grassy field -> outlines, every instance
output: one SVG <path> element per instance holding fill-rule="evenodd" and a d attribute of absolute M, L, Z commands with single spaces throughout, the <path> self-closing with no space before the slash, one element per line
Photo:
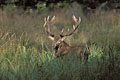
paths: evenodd
<path fill-rule="evenodd" d="M 35 13 L 28 14 L 23 12 L 19 10 L 15 11 L 3 11 L 3 13 L 0 13 L 0 80 L 119 80 L 120 78 L 120 36 L 119 38 L 120 30 L 120 14 L 110 11 L 112 12 L 102 12 L 98 14 L 87 17 L 85 17 L 79 9 L 78 7 L 76 11 L 76 7 L 72 7 L 72 8 L 65 10 L 67 9 L 53 11 L 49 11 L 45 10 L 39 14 Z M 54 52 L 51 47 L 52 47 L 52 43 L 48 38 L 44 30 L 43 26 L 44 22 L 44 18 L 48 15 L 52 16 L 55 15 L 56 17 L 55 23 L 53 25 L 51 30 L 54 34 L 59 35 L 60 32 L 64 27 L 67 33 L 67 28 L 68 28 L 72 29 L 72 25 L 74 24 L 71 17 L 74 13 L 78 18 L 79 15 L 82 19 L 82 21 L 76 33 L 66 39 L 67 42 L 71 45 L 85 44 L 89 41 L 97 43 L 97 46 L 93 45 L 91 45 L 90 50 L 91 54 L 90 55 L 87 64 L 82 61 L 76 56 L 75 55 L 71 56 L 65 56 L 63 59 L 55 57 Z"/>

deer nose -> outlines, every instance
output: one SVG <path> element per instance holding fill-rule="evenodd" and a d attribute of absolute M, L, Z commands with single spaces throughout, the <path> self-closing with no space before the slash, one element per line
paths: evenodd
<path fill-rule="evenodd" d="M 57 54 L 55 54 L 56 57 L 61 57 Z"/>
<path fill-rule="evenodd" d="M 55 55 L 57 58 L 62 57 L 64 56 L 61 54 L 55 54 Z"/>
<path fill-rule="evenodd" d="M 61 58 L 59 57 L 63 58 L 64 54 L 61 53 L 57 54 L 56 52 L 55 56 L 58 58 Z"/>

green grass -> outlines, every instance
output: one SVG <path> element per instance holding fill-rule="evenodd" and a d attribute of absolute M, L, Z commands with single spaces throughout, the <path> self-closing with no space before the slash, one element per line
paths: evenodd
<path fill-rule="evenodd" d="M 40 14 L 20 14 L 16 12 L 8 13 L 4 10 L 0 23 L 0 80 L 119 80 L 120 78 L 120 45 L 120 41 L 119 43 L 120 37 L 119 38 L 120 30 L 120 26 L 119 28 L 120 20 L 120 16 L 119 14 L 110 12 L 108 16 L 107 14 L 109 13 L 105 12 L 98 16 L 93 16 L 86 18 L 84 17 L 86 16 L 80 16 L 82 17 L 82 21 L 79 27 L 79 28 L 74 35 L 66 39 L 67 42 L 71 45 L 81 44 L 86 43 L 89 41 L 97 43 L 97 46 L 93 44 L 90 48 L 91 53 L 89 57 L 88 62 L 86 63 L 82 61 L 75 55 L 70 56 L 68 55 L 63 58 L 63 59 L 55 57 L 54 52 L 51 47 L 52 47 L 52 43 L 48 38 L 45 32 L 43 27 L 44 21 L 43 21 L 45 16 L 49 14 L 52 15 L 56 15 L 56 23 L 51 26 L 52 27 L 51 31 L 55 34 L 58 35 L 63 27 L 64 26 L 66 26 L 65 29 L 70 28 L 71 31 L 73 22 L 71 19 L 72 14 L 70 13 L 74 8 L 74 7 L 71 9 L 64 10 L 60 10 L 60 12 L 58 15 L 57 11 L 51 12 L 47 11 Z M 81 15 L 79 11 L 75 9 L 77 17 Z"/>
<path fill-rule="evenodd" d="M 90 55 L 87 63 L 86 63 L 82 61 L 75 55 L 69 56 L 69 55 L 64 57 L 63 59 L 59 58 L 56 58 L 53 51 L 51 51 L 46 45 L 46 49 L 45 51 L 45 46 L 42 46 L 45 44 L 42 40 L 41 45 L 42 48 L 41 53 L 37 48 L 33 47 L 27 47 L 22 44 L 21 43 L 18 39 L 17 41 L 14 37 L 14 45 L 12 44 L 7 43 L 5 47 L 5 45 L 0 48 L 0 79 L 3 80 L 69 80 L 67 79 L 74 80 L 114 80 L 119 79 L 120 73 L 120 55 L 119 53 L 120 51 L 116 51 L 113 47 L 107 46 L 104 51 L 99 46 L 96 50 L 95 45 L 91 46 L 91 55 Z"/>

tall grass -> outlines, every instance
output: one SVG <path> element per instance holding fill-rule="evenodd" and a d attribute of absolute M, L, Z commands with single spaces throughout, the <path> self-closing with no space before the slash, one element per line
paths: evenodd
<path fill-rule="evenodd" d="M 69 80 L 67 79 L 74 80 L 119 80 L 120 73 L 120 56 L 119 51 L 117 51 L 113 48 L 109 48 L 109 45 L 103 52 L 102 50 L 99 46 L 96 50 L 95 45 L 91 46 L 91 55 L 90 55 L 87 63 L 85 63 L 79 59 L 76 55 L 69 56 L 69 55 L 64 57 L 63 59 L 55 57 L 54 52 L 50 51 L 49 49 L 45 50 L 42 48 L 41 53 L 37 48 L 33 47 L 27 47 L 20 42 L 18 38 L 18 42 L 17 43 L 16 38 L 14 38 L 15 45 L 7 43 L 6 45 L 8 46 L 4 46 L 0 48 L 0 79 L 3 80 L 62 80 Z M 45 44 L 41 42 L 41 48 Z M 9 35 L 8 39 L 10 37 Z M 12 43 L 11 41 L 10 43 Z"/>
<path fill-rule="evenodd" d="M 104 12 L 99 15 L 91 15 L 93 16 L 87 18 L 81 13 L 80 6 L 74 6 L 68 9 L 59 10 L 58 14 L 57 11 L 50 12 L 44 11 L 43 13 L 39 14 L 34 13 L 32 14 L 20 14 L 16 12 L 7 13 L 6 11 L 3 12 L 0 23 L 0 80 L 119 80 L 120 78 L 120 53 L 119 55 L 120 49 L 120 44 L 119 40 L 120 40 L 119 36 L 120 30 L 119 32 L 120 26 L 120 15 L 116 13 L 110 12 Z M 66 39 L 67 42 L 71 45 L 73 45 L 87 43 L 87 41 L 95 42 L 98 45 L 91 45 L 90 50 L 91 54 L 90 55 L 87 63 L 84 63 L 86 62 L 80 60 L 77 56 L 73 54 L 72 56 L 67 55 L 63 59 L 55 57 L 54 52 L 51 47 L 51 41 L 49 41 L 43 28 L 44 21 L 43 21 L 47 14 L 56 15 L 56 20 L 52 27 L 51 25 L 51 30 L 54 34 L 58 35 L 62 29 L 63 28 L 67 29 L 68 28 L 72 29 L 72 24 L 75 24 L 71 20 L 72 13 L 68 14 L 69 13 L 73 11 L 74 9 L 75 14 L 77 17 L 81 15 L 82 19 L 82 21 L 76 33 L 72 36 Z"/>

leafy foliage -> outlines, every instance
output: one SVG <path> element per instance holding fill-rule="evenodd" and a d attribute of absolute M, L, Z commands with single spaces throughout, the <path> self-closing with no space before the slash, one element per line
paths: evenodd
<path fill-rule="evenodd" d="M 119 8 L 120 7 L 120 3 L 119 0 L 112 0 L 114 1 L 110 0 L 1 0 L 0 3 L 1 6 L 12 5 L 19 7 L 21 7 L 25 9 L 31 8 L 32 9 L 42 9 L 48 7 L 52 5 L 53 7 L 57 6 L 58 7 L 66 7 L 64 6 L 69 5 L 70 7 L 71 3 L 76 2 L 84 6 L 89 6 L 91 8 L 97 8 L 99 4 L 101 4 L 105 2 L 106 1 L 108 1 L 108 5 L 106 5 L 110 8 Z"/>

